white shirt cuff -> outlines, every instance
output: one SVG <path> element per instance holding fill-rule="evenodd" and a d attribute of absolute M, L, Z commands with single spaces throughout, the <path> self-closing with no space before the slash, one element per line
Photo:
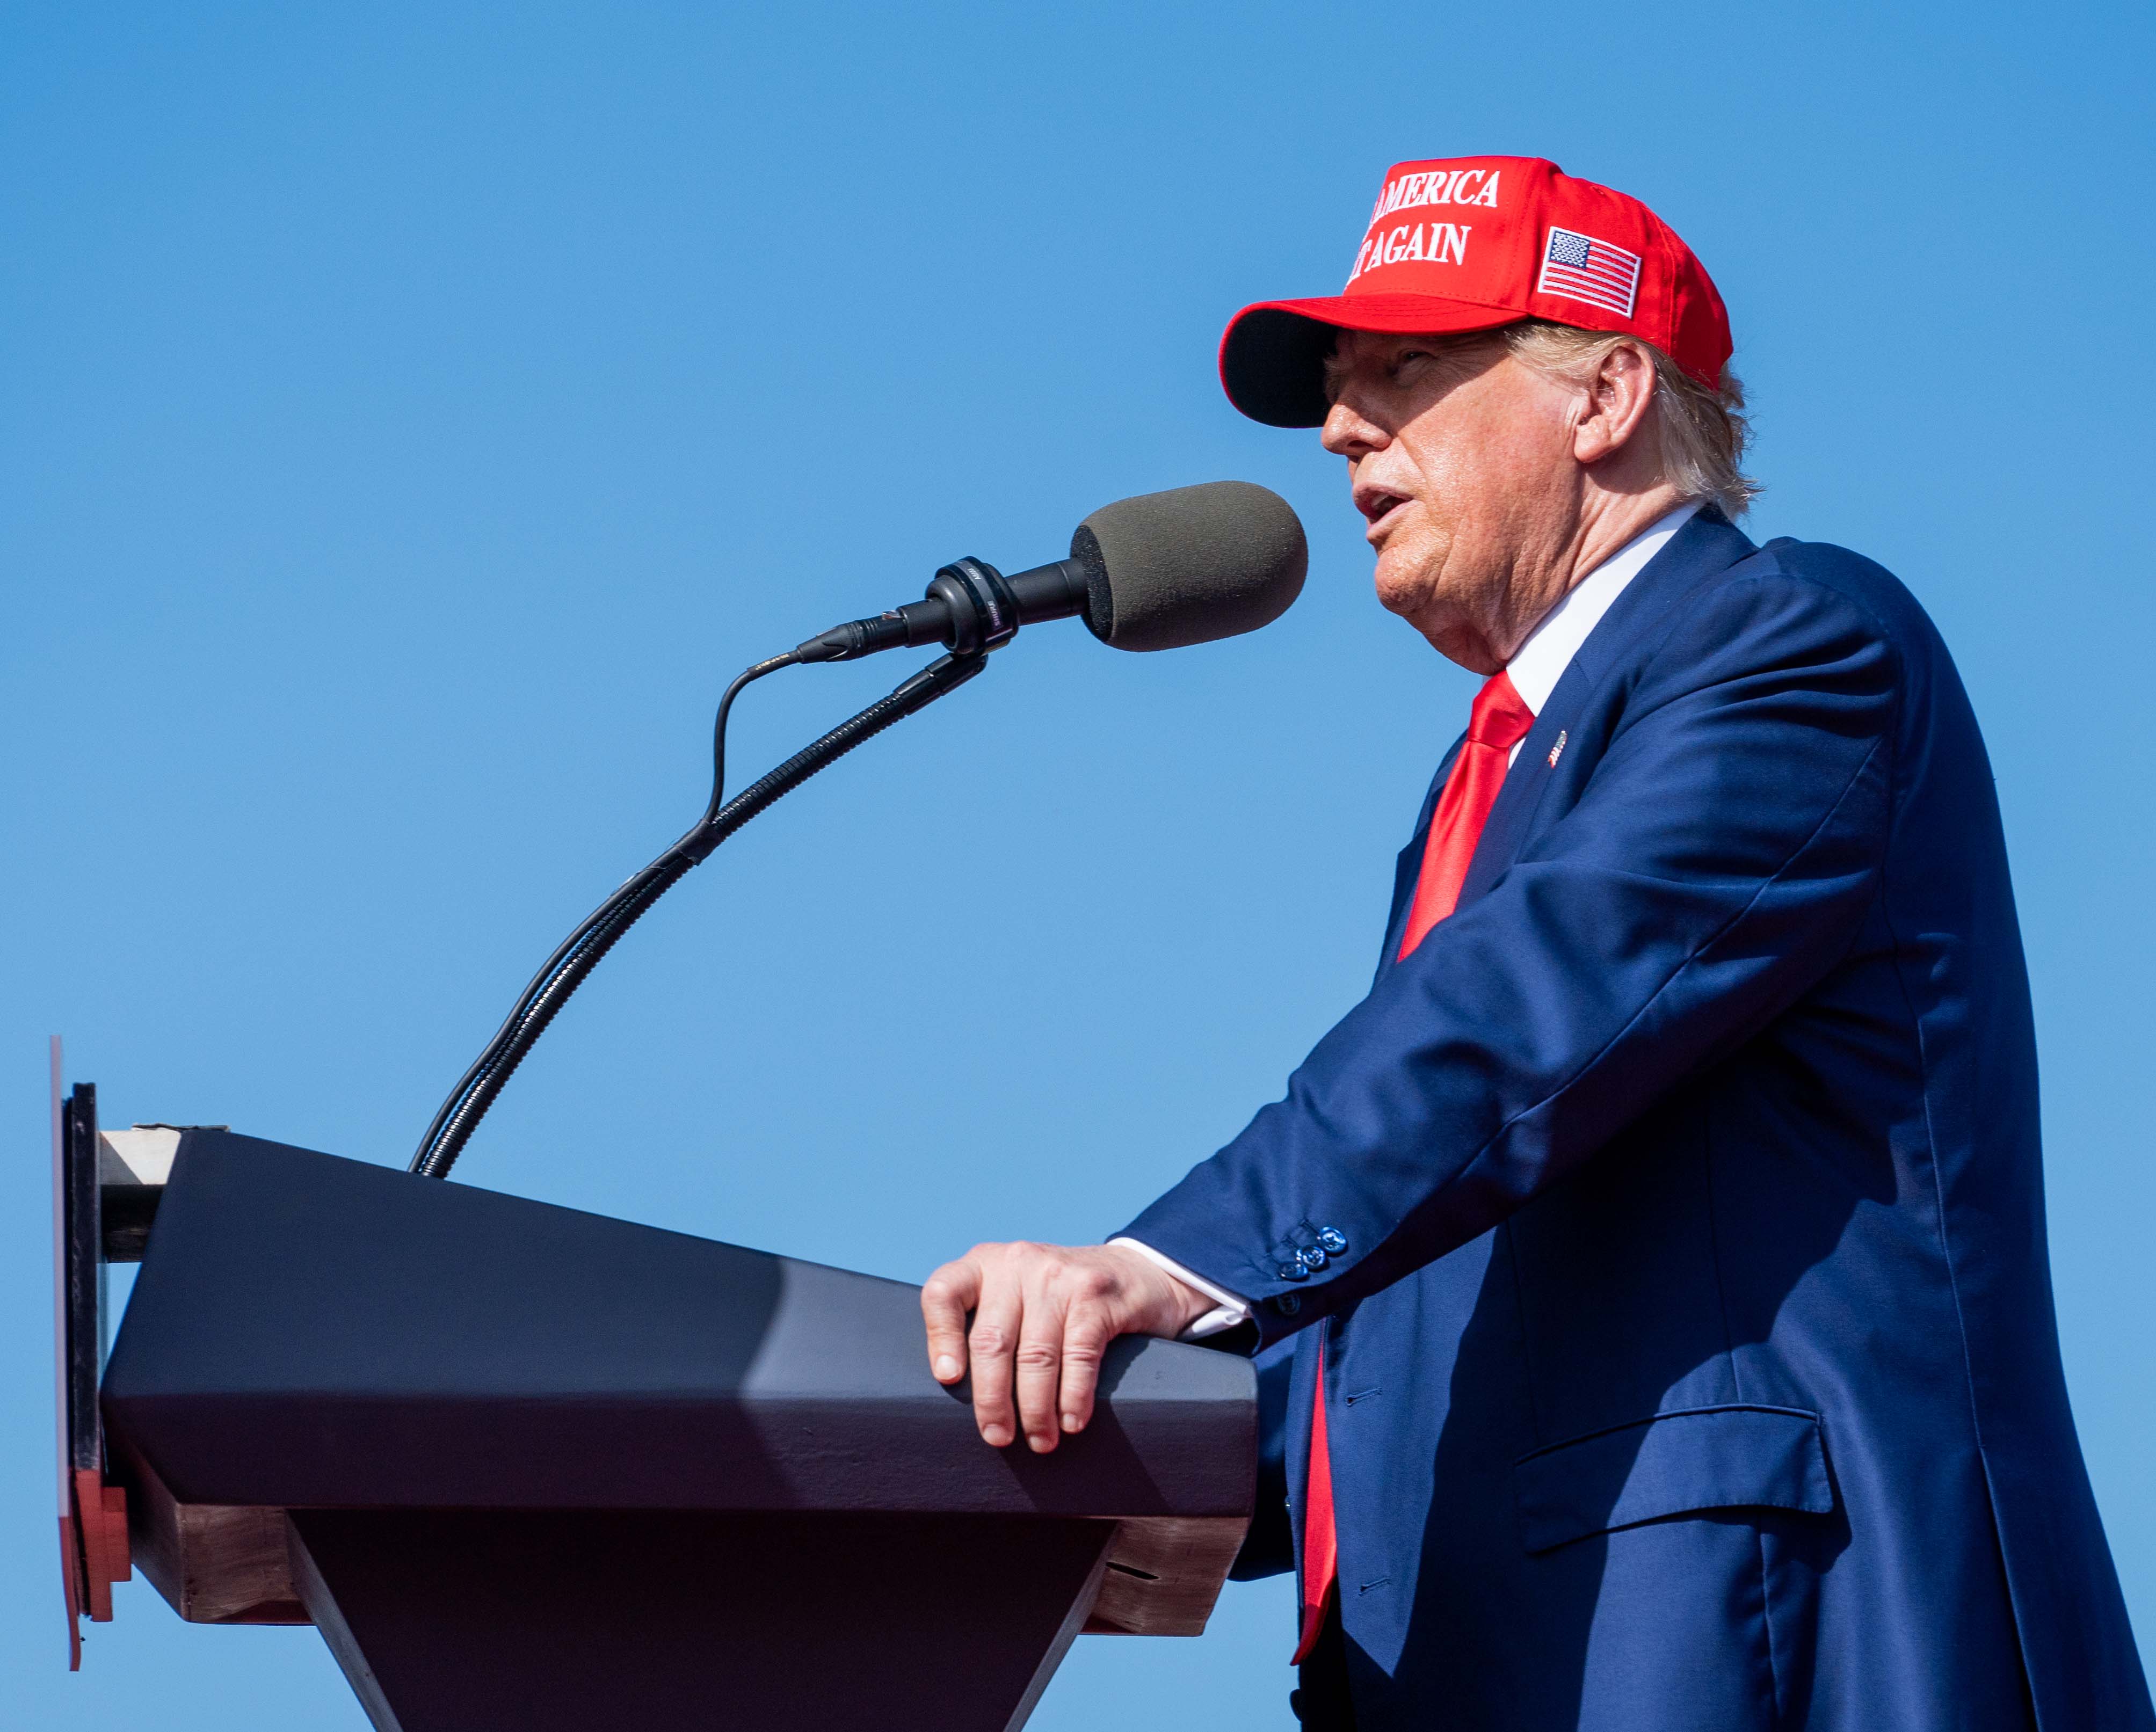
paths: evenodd
<path fill-rule="evenodd" d="M 1198 1340 L 1221 1333 L 1252 1320 L 1253 1313 L 1250 1303 L 1210 1282 L 1146 1244 L 1128 1238 L 1119 1238 L 1108 1243 L 1136 1251 L 1173 1278 L 1214 1302 L 1215 1309 L 1200 1316 L 1183 1330 L 1178 1339 Z"/>

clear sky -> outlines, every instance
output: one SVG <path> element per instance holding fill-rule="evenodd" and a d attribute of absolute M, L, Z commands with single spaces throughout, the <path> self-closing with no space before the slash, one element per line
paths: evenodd
<path fill-rule="evenodd" d="M 1378 609 L 1338 466 L 1304 435 L 1241 422 L 1213 377 L 1219 327 L 1243 300 L 1337 289 L 1386 165 L 1419 155 L 1536 153 L 1645 198 L 1695 245 L 1730 303 L 1768 487 L 1752 531 L 1844 542 L 1897 571 L 1942 624 L 1993 750 L 2037 995 L 2058 1302 L 2076 1413 L 2138 1629 L 2156 1633 L 2156 1191 L 2145 1102 L 2155 946 L 2147 515 L 2156 248 L 2147 6 L 1087 6 L 54 5 L 13 0 L 0 23 L 0 1721 L 40 1728 L 359 1729 L 364 1720 L 311 1632 L 187 1627 L 138 1580 L 67 1677 L 51 1509 L 44 1036 L 58 1031 L 113 1122 L 193 1120 L 398 1165 L 530 971 L 578 917 L 701 810 L 710 708 L 739 667 L 834 622 L 906 599 L 957 554 L 1021 566 L 1060 555 L 1077 519 L 1112 497 L 1231 475 L 1284 492 L 1312 531 L 1306 595 L 1266 633 L 1168 657 L 1122 657 L 1070 626 L 1029 631 L 978 684 L 796 794 L 693 876 L 610 958 L 516 1079 L 458 1171 L 470 1182 L 911 1279 L 979 1238 L 1096 1238 L 1237 1130 L 1368 981 L 1398 845 L 1476 684 Z M 1286 1724 L 1288 1593 L 1233 1587 L 1201 1642 L 1081 1641 L 1034 1724 L 1242 1731 Z M 760 769 L 903 674 L 891 658 L 774 679 L 740 705 L 737 765 Z"/>

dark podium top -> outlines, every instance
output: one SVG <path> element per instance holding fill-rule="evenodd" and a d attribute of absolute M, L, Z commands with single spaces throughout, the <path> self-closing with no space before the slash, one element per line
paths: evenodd
<path fill-rule="evenodd" d="M 1192 1634 L 1202 1628 L 1252 1509 L 1255 1463 L 1255 1381 L 1246 1360 L 1186 1345 L 1132 1338 L 1111 1351 L 1093 1425 L 1045 1458 L 980 1442 L 964 1389 L 946 1390 L 928 1374 L 914 1287 L 219 1131 L 184 1135 L 102 1386 L 112 1477 L 128 1487 L 136 1561 L 183 1616 L 205 1622 L 317 1622 L 379 1727 L 572 1724 L 713 1705 L 834 1723 L 873 1703 L 883 1724 L 1016 1726 L 1078 1628 Z"/>

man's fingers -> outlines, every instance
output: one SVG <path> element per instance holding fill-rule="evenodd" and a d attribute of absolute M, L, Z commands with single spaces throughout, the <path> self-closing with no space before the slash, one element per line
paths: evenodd
<path fill-rule="evenodd" d="M 1060 1438 L 1058 1395 L 1061 1366 L 1066 1301 L 1057 1288 L 1060 1270 L 1052 1263 L 1024 1280 L 1024 1306 L 1015 1355 L 1015 1393 L 1019 1419 L 1032 1449 L 1040 1453 L 1053 1450 Z"/>
<path fill-rule="evenodd" d="M 982 1437 L 993 1448 L 1009 1448 L 1022 1430 L 1034 1451 L 1052 1451 L 1061 1436 L 1082 1430 L 1094 1416 L 1104 1355 L 1115 1337 L 1126 1332 L 1174 1335 L 1206 1308 L 1203 1295 L 1171 1279 L 1127 1247 L 1052 1247 L 1019 1242 L 977 1246 L 965 1257 L 938 1269 L 922 1289 L 921 1302 L 932 1371 L 946 1385 L 970 1374 L 975 1421 Z"/>
<path fill-rule="evenodd" d="M 1121 1315 L 1125 1293 L 1117 1275 L 1090 1259 L 1072 1268 L 1066 1280 L 1070 1295 L 1061 1345 L 1060 1389 L 1055 1422 L 1065 1433 L 1081 1431 L 1091 1417 L 1102 1356 L 1122 1325 Z"/>
<path fill-rule="evenodd" d="M 946 1385 L 959 1381 L 967 1370 L 967 1314 L 978 1300 L 981 1284 L 980 1270 L 969 1258 L 944 1265 L 932 1276 L 921 1291 L 921 1305 L 926 1329 L 927 1350 L 933 1376 Z"/>
<path fill-rule="evenodd" d="M 1097 1307 L 1072 1308 L 1064 1335 L 1060 1381 L 1059 1425 L 1065 1433 L 1080 1432 L 1091 1418 L 1103 1355 L 1111 1336 L 1107 1325 Z"/>
<path fill-rule="evenodd" d="M 1007 1279 L 985 1280 L 968 1338 L 975 1417 L 981 1437 L 993 1448 L 1004 1448 L 1014 1442 L 1016 1432 L 1012 1405 L 1013 1359 L 1023 1315 L 1023 1300 L 1016 1283 Z"/>

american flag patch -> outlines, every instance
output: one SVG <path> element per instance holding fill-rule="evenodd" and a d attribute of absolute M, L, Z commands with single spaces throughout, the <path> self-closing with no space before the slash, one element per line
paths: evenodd
<path fill-rule="evenodd" d="M 1549 231 L 1537 286 L 1538 292 L 1579 300 L 1630 318 L 1633 314 L 1642 261 L 1639 254 L 1568 229 L 1553 227 Z"/>

